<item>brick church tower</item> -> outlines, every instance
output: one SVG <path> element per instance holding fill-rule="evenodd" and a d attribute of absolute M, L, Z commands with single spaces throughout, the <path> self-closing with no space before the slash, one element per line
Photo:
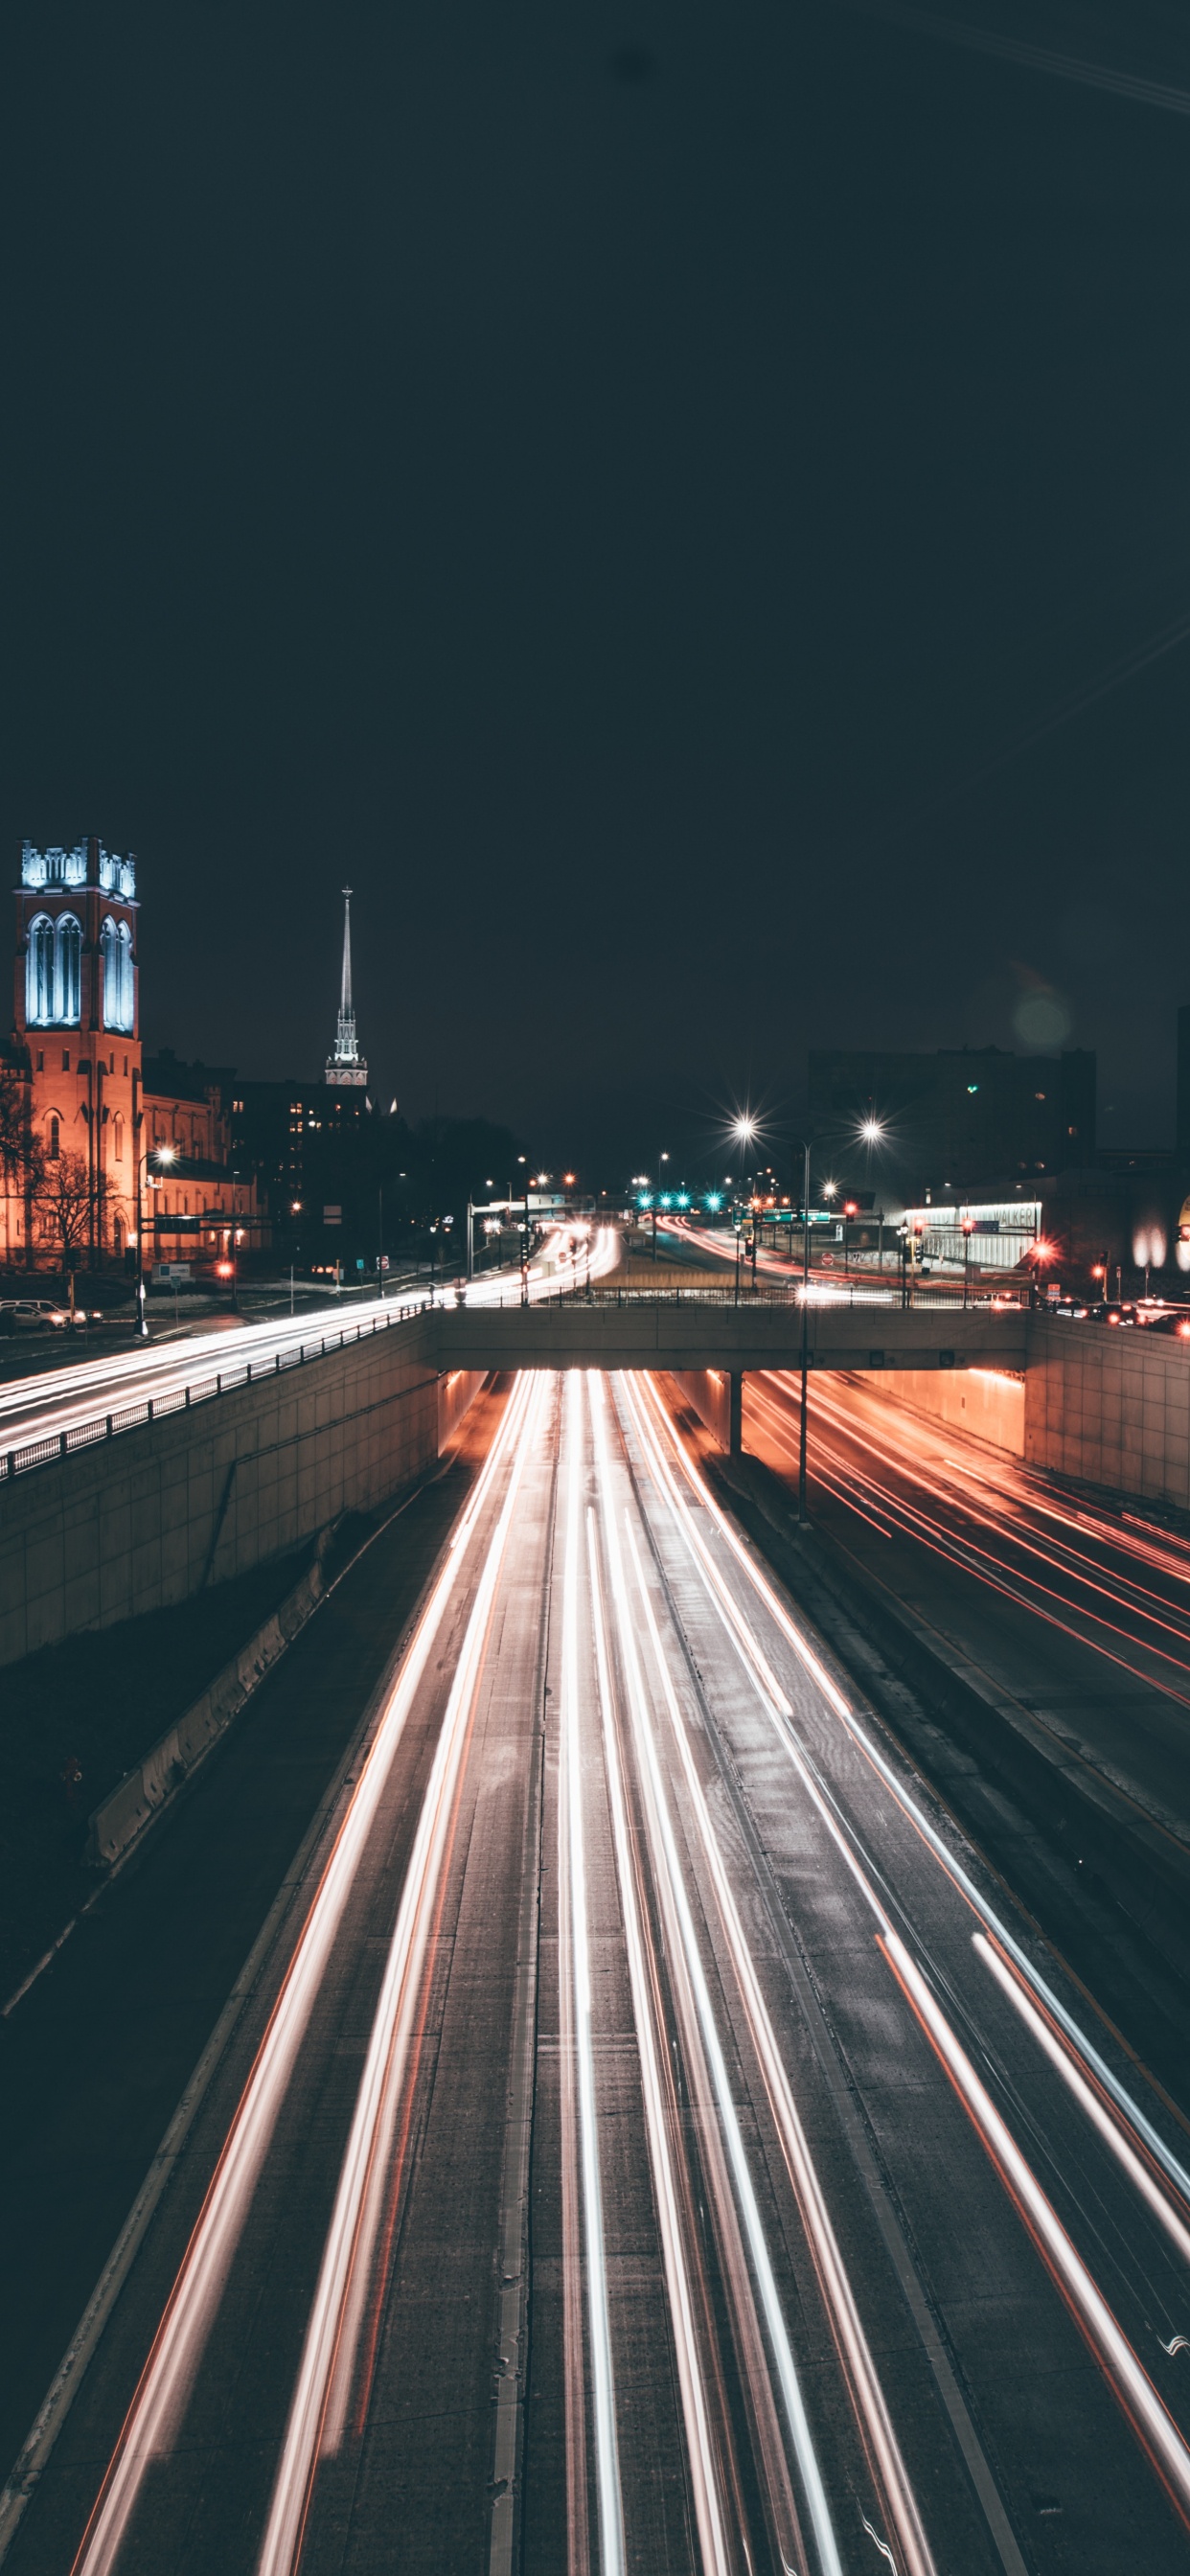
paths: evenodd
<path fill-rule="evenodd" d="M 48 1167 L 76 1157 L 86 1173 L 87 1201 L 80 1248 L 92 1262 L 123 1251 L 136 1225 L 136 1174 L 142 1116 L 138 991 L 136 874 L 134 857 L 118 857 L 93 836 L 71 849 L 23 847 L 17 910 L 12 1071 L 27 1087 L 29 1123 Z M 35 1258 L 36 1214 L 9 1186 L 1 1257 L 21 1265 Z"/>

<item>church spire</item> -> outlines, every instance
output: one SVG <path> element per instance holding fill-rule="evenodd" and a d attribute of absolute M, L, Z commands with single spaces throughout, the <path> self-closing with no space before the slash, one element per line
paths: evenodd
<path fill-rule="evenodd" d="M 367 1081 L 367 1064 L 359 1053 L 352 995 L 350 914 L 351 888 L 343 888 L 345 906 L 340 1004 L 335 1049 L 327 1061 L 325 1078 L 328 1084 L 364 1087 Z"/>

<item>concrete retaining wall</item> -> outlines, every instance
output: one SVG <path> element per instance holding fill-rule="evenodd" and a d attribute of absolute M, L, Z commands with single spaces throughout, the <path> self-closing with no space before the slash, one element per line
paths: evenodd
<path fill-rule="evenodd" d="M 202 1760 L 316 1608 L 324 1592 L 322 1564 L 325 1550 L 320 1544 L 319 1555 L 287 1598 L 202 1694 L 101 1803 L 91 1816 L 85 1857 L 91 1864 L 109 1867 L 129 1849 L 151 1819 Z"/>
<path fill-rule="evenodd" d="M 96 1444 L 0 1485 L 0 1666 L 82 1629 L 107 1625 L 174 1602 L 304 1543 L 345 1511 L 371 1511 L 431 1468 L 482 1380 L 481 1372 L 459 1373 L 441 1394 L 434 1317 L 419 1315 L 365 1339 Z"/>
<path fill-rule="evenodd" d="M 969 1369 L 961 1372 L 919 1371 L 873 1372 L 864 1376 L 864 1385 L 929 1418 L 981 1439 L 1020 1458 L 1024 1453 L 1025 1421 L 1025 1376 L 1014 1377 L 985 1369 Z"/>
<path fill-rule="evenodd" d="M 673 1372 L 672 1379 L 685 1401 L 691 1406 L 725 1452 L 730 1448 L 730 1372 L 709 1370 Z"/>
<path fill-rule="evenodd" d="M 1104 1325 L 1058 1322 L 1039 1315 L 1032 1322 L 1025 1403 L 1025 1457 L 1028 1464 L 1106 1489 L 1190 1509 L 1190 1343 L 1140 1330 L 1121 1331 Z"/>

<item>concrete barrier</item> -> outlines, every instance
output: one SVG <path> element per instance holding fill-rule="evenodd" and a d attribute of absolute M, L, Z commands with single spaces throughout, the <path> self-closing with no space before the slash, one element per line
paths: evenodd
<path fill-rule="evenodd" d="M 183 1715 L 158 1740 L 90 1816 L 85 1858 L 90 1864 L 109 1868 L 125 1853 L 210 1750 L 311 1615 L 324 1595 L 323 1565 L 332 1530 L 323 1532 L 315 1560 L 285 1600 Z"/>
<path fill-rule="evenodd" d="M 0 1666 L 90 1627 L 102 1627 L 187 1598 L 212 1583 L 299 1548 L 345 1512 L 371 1512 L 426 1474 L 452 1437 L 486 1372 L 454 1369 L 442 1388 L 436 1317 L 423 1314 L 228 1390 L 171 1412 L 0 1482 Z"/>

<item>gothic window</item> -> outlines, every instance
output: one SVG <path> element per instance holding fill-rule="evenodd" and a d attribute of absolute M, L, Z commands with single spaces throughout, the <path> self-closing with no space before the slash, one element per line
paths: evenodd
<path fill-rule="evenodd" d="M 100 944 L 103 962 L 104 1022 L 107 1028 L 130 1033 L 133 1025 L 133 974 L 130 930 L 127 924 L 118 924 L 109 916 L 103 921 Z"/>
<path fill-rule="evenodd" d="M 47 915 L 36 916 L 30 925 L 26 969 L 26 1022 L 31 1025 L 45 1025 L 53 1021 L 53 923 Z"/>
<path fill-rule="evenodd" d="M 76 917 L 67 912 L 58 917 L 54 927 L 54 968 L 53 1019 L 60 1026 L 78 1025 L 81 1015 L 81 927 Z"/>
<path fill-rule="evenodd" d="M 52 1114 L 48 1123 L 48 1160 L 55 1162 L 60 1158 L 60 1121 L 58 1115 Z"/>
<path fill-rule="evenodd" d="M 114 1160 L 118 1163 L 122 1163 L 124 1159 L 124 1120 L 121 1113 L 117 1113 L 114 1122 Z"/>

